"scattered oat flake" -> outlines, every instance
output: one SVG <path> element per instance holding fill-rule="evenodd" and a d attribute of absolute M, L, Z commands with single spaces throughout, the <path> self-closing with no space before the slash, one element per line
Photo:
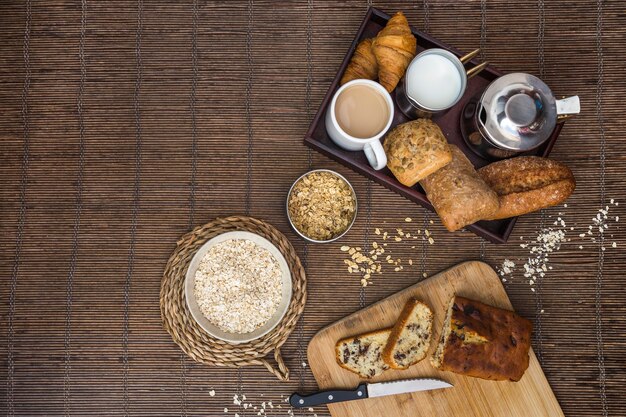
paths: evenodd
<path fill-rule="evenodd" d="M 341 247 L 341 251 L 345 252 L 350 250 L 350 247 L 345 245 Z"/>
<path fill-rule="evenodd" d="M 430 245 L 434 244 L 434 239 L 431 237 L 429 237 L 428 240 L 429 244 L 432 244 Z"/>
<path fill-rule="evenodd" d="M 215 397 L 215 390 L 210 390 L 209 392 L 209 396 L 213 397 L 214 395 Z"/>
<path fill-rule="evenodd" d="M 382 234 L 381 233 L 380 229 L 378 228 L 375 229 L 375 234 L 378 235 Z"/>
<path fill-rule="evenodd" d="M 617 243 L 615 242 L 613 242 L 612 245 L 613 248 L 616 248 L 617 247 Z"/>
<path fill-rule="evenodd" d="M 410 217 L 406 217 L 408 218 L 405 218 L 405 222 L 412 222 L 412 219 Z"/>

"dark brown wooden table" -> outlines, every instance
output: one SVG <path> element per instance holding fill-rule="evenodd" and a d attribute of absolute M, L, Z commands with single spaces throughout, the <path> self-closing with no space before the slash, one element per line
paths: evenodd
<path fill-rule="evenodd" d="M 625 217 L 626 166 L 623 127 L 626 70 L 623 63 L 626 40 L 624 5 L 619 1 L 458 1 L 375 2 L 384 11 L 404 10 L 412 24 L 466 52 L 480 46 L 486 58 L 502 70 L 531 72 L 543 78 L 559 95 L 580 94 L 583 114 L 567 123 L 551 155 L 571 165 L 579 184 L 568 205 L 521 217 L 508 244 L 495 246 L 467 232 L 446 233 L 434 215 L 306 148 L 301 140 L 347 49 L 368 6 L 366 2 L 274 1 L 225 2 L 205 1 L 4 1 L 0 6 L 0 312 L 0 410 L 10 416 L 61 415 L 256 415 L 264 401 L 270 415 L 287 415 L 287 409 L 276 407 L 293 390 L 311 391 L 317 387 L 305 363 L 307 342 L 321 327 L 436 272 L 466 259 L 483 259 L 495 268 L 508 258 L 522 267 L 530 249 L 519 247 L 562 216 L 571 240 L 550 256 L 551 269 L 532 289 L 518 268 L 504 285 L 517 311 L 535 322 L 533 346 L 567 416 L 625 416 L 626 412 L 626 295 L 624 288 L 626 232 L 612 220 L 602 243 L 577 236 L 612 198 L 623 204 L 611 206 L 610 215 Z M 158 302 L 161 273 L 179 235 L 217 216 L 246 213 L 271 222 L 290 238 L 307 267 L 309 298 L 303 318 L 282 350 L 293 373 L 290 383 L 278 382 L 262 368 L 209 368 L 185 358 L 161 326 Z M 361 211 L 354 227 L 343 240 L 329 245 L 307 245 L 288 228 L 283 201 L 293 180 L 311 167 L 334 168 L 348 177 L 357 190 Z M 414 261 L 413 267 L 374 278 L 372 286 L 362 289 L 358 278 L 345 272 L 340 245 L 370 246 L 375 227 L 406 227 L 405 217 L 432 232 L 435 244 L 397 245 L 394 254 Z M 296 412 L 298 416 L 328 415 L 324 407 Z M 247 409 L 232 404 L 237 393 L 253 406 Z"/>

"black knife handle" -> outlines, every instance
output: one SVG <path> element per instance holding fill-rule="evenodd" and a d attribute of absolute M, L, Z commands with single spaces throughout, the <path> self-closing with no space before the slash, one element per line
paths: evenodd
<path fill-rule="evenodd" d="M 359 385 L 356 389 L 350 390 L 331 390 L 318 392 L 304 396 L 297 393 L 292 394 L 289 399 L 291 406 L 295 408 L 312 407 L 320 405 L 348 401 L 355 400 L 364 398 L 368 398 L 367 389 L 367 385 L 364 383 Z"/>

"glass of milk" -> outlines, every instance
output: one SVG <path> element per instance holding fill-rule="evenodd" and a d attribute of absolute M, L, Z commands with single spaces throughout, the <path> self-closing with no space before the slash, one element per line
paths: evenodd
<path fill-rule="evenodd" d="M 396 95 L 397 104 L 403 113 L 412 118 L 429 116 L 434 113 L 446 110 L 455 105 L 462 97 L 467 85 L 468 75 L 461 60 L 449 51 L 442 49 L 435 48 L 426 50 L 415 57 L 409 65 Z"/>

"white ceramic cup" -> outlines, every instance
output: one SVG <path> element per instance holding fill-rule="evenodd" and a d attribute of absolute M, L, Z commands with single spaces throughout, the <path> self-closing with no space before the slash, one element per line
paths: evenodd
<path fill-rule="evenodd" d="M 380 140 L 390 127 L 394 116 L 394 107 L 391 97 L 384 87 L 377 82 L 365 79 L 357 79 L 349 82 L 340 87 L 334 95 L 330 105 L 326 113 L 325 122 L 327 132 L 334 143 L 346 150 L 355 151 L 363 150 L 369 163 L 375 170 L 379 170 L 385 167 L 387 163 L 387 158 Z M 374 89 L 384 97 L 389 109 L 389 117 L 385 126 L 379 133 L 372 137 L 364 139 L 356 138 L 346 133 L 339 125 L 336 118 L 335 108 L 337 100 L 340 94 L 347 88 L 355 85 L 367 85 Z"/>

